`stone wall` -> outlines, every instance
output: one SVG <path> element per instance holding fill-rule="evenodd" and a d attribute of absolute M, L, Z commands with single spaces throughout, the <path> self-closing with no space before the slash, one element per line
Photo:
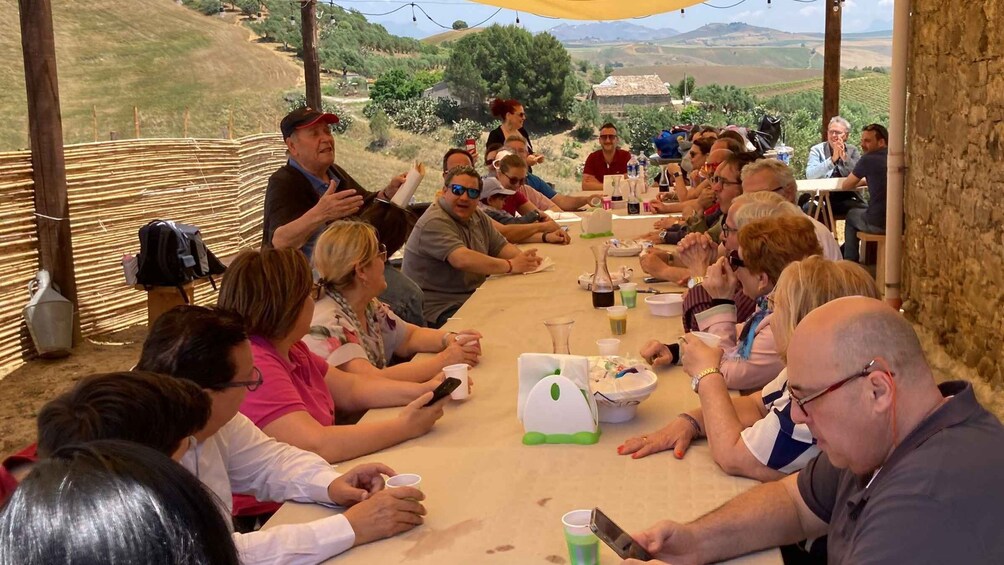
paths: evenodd
<path fill-rule="evenodd" d="M 907 315 L 924 328 L 945 353 L 971 369 L 997 390 L 1004 385 L 1004 24 L 1004 0 L 977 2 L 946 2 L 942 0 L 914 0 L 911 24 L 905 208 L 904 279 L 903 293 Z"/>

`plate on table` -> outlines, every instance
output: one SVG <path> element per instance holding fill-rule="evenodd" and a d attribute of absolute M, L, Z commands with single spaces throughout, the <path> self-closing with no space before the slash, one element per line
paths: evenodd
<path fill-rule="evenodd" d="M 612 281 L 616 290 L 618 289 L 620 284 L 629 282 L 633 273 L 633 269 L 624 266 L 619 269 L 614 269 L 610 271 Z M 591 284 L 593 276 L 593 273 L 584 273 L 578 277 L 578 285 L 584 290 L 591 291 Z"/>
<path fill-rule="evenodd" d="M 608 255 L 618 257 L 625 257 L 636 256 L 640 254 L 643 248 L 642 243 L 634 240 L 626 240 L 622 241 L 611 238 Z"/>

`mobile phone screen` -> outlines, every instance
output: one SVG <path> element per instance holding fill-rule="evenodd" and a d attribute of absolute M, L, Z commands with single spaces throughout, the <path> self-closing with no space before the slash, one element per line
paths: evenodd
<path fill-rule="evenodd" d="M 647 561 L 654 558 L 628 534 L 607 517 L 599 508 L 594 508 L 591 515 L 590 529 L 620 557 L 624 559 L 632 558 Z"/>
<path fill-rule="evenodd" d="M 451 393 L 461 384 L 461 380 L 451 377 L 449 377 L 442 382 L 433 392 L 433 397 L 425 406 L 430 406 Z"/>

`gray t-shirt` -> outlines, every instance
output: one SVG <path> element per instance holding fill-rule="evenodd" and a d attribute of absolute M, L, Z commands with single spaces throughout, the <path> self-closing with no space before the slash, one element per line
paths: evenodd
<path fill-rule="evenodd" d="M 928 563 L 1004 564 L 1004 535 L 999 531 L 1004 520 L 1004 482 L 1000 479 L 1004 464 L 1004 426 L 976 402 L 972 386 L 960 380 L 939 385 L 943 396 L 952 397 L 905 438 L 870 482 L 868 477 L 859 477 L 849 470 L 835 468 L 824 453 L 812 461 L 798 475 L 798 485 L 801 496 L 811 510 L 828 524 L 828 560 L 829 564 Z"/>
<path fill-rule="evenodd" d="M 406 244 L 402 268 L 402 272 L 418 284 L 424 292 L 424 313 L 427 320 L 434 321 L 450 307 L 462 304 L 485 280 L 488 276 L 457 270 L 447 261 L 447 257 L 458 248 L 464 247 L 494 257 L 498 256 L 507 243 L 503 236 L 493 227 L 490 220 L 480 209 L 465 222 L 457 219 L 444 209 L 440 200 L 431 205 L 417 222 Z"/>

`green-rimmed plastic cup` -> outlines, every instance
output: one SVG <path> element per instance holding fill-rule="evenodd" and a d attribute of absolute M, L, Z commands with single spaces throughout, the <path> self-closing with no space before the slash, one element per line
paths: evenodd
<path fill-rule="evenodd" d="M 571 565 L 599 565 L 599 540 L 591 531 L 589 527 L 591 512 L 590 508 L 567 512 L 562 518 L 562 522 Z"/>

